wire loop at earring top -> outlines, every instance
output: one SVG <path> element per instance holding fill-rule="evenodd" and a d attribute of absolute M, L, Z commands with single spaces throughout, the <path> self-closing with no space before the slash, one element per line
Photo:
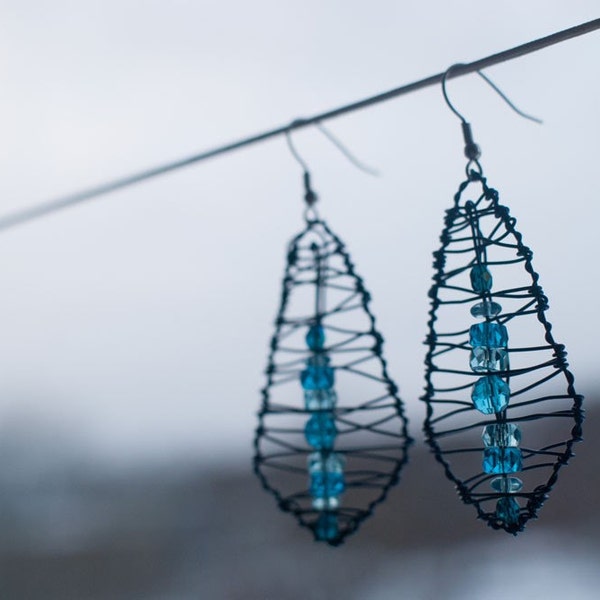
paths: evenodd
<path fill-rule="evenodd" d="M 483 175 L 483 169 L 481 165 L 477 159 L 470 159 L 467 164 L 465 168 L 466 175 L 469 180 L 473 181 L 479 178 Z"/>
<path fill-rule="evenodd" d="M 304 211 L 303 216 L 307 224 L 308 224 L 320 221 L 320 217 L 315 207 L 308 205 Z"/>

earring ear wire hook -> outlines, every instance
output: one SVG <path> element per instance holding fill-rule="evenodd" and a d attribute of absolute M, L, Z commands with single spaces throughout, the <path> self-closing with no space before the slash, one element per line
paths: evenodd
<path fill-rule="evenodd" d="M 470 125 L 465 118 L 455 107 L 450 100 L 447 91 L 447 80 L 452 71 L 464 66 L 461 62 L 449 67 L 445 72 L 442 78 L 442 91 L 445 102 L 450 109 L 461 121 L 465 146 L 465 156 L 476 163 L 481 154 L 480 148 L 474 141 Z M 524 118 L 542 124 L 542 120 L 534 116 L 528 114 L 519 109 L 491 79 L 481 71 L 475 71 L 508 105 L 511 109 Z"/>
<path fill-rule="evenodd" d="M 540 124 L 543 124 L 542 120 L 519 109 L 507 96 L 487 75 L 480 71 L 475 71 L 508 105 L 511 109 L 522 117 Z M 463 115 L 457 110 L 450 100 L 447 91 L 447 80 L 452 71 L 464 66 L 466 66 L 462 63 L 456 63 L 458 64 L 451 65 L 445 72 L 442 79 L 442 90 L 444 98 L 448 106 L 457 116 L 463 123 L 467 122 Z"/>
<path fill-rule="evenodd" d="M 348 159 L 350 163 L 360 170 L 372 176 L 379 177 L 380 173 L 378 170 L 367 165 L 354 156 L 346 146 L 327 128 L 318 120 L 315 125 L 327 139 L 336 146 L 341 153 Z"/>
<path fill-rule="evenodd" d="M 307 214 L 310 209 L 313 213 L 316 218 L 316 210 L 314 209 L 314 205 L 318 199 L 317 195 L 311 187 L 310 173 L 307 165 L 297 151 L 291 138 L 291 131 L 293 127 L 293 122 L 285 133 L 287 144 L 294 158 L 301 166 L 303 170 L 303 179 L 305 191 L 304 199 L 307 205 Z"/>
<path fill-rule="evenodd" d="M 290 124 L 285 132 L 286 140 L 289 148 L 293 156 L 303 169 L 303 178 L 305 193 L 304 198 L 307 205 L 307 210 L 306 214 L 308 219 L 309 212 L 312 212 L 315 218 L 318 218 L 314 205 L 318 199 L 316 192 L 311 188 L 311 178 L 308 166 L 298 152 L 292 140 L 291 134 L 294 129 L 304 124 L 304 119 L 297 119 Z M 372 176 L 379 176 L 379 172 L 358 160 L 344 145 L 339 139 L 335 136 L 320 122 L 316 120 L 315 126 L 355 167 Z"/>

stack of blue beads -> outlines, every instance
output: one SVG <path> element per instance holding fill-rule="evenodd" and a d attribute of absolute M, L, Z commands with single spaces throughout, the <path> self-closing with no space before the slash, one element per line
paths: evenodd
<path fill-rule="evenodd" d="M 308 443 L 315 451 L 309 454 L 308 461 L 309 482 L 313 508 L 321 512 L 316 527 L 317 538 L 330 540 L 338 536 L 337 515 L 333 513 L 339 506 L 341 496 L 345 489 L 344 466 L 344 457 L 333 451 L 337 432 L 333 410 L 337 400 L 334 384 L 334 370 L 330 365 L 330 360 L 324 349 L 325 337 L 323 328 L 319 323 L 310 327 L 306 337 L 307 346 L 312 352 L 300 377 L 301 383 L 304 390 L 305 408 L 312 413 L 305 427 L 305 436 Z"/>
<path fill-rule="evenodd" d="M 469 342 L 471 347 L 470 366 L 475 373 L 486 373 L 473 384 L 471 396 L 475 408 L 485 415 L 495 414 L 499 422 L 485 426 L 482 436 L 484 446 L 483 469 L 485 473 L 499 475 L 491 480 L 490 485 L 495 491 L 506 495 L 498 500 L 496 508 L 496 518 L 509 526 L 518 524 L 520 507 L 515 498 L 508 495 L 519 491 L 522 487 L 522 480 L 511 475 L 522 470 L 522 457 L 519 445 L 521 438 L 520 429 L 515 425 L 504 421 L 504 412 L 508 405 L 510 397 L 510 387 L 496 372 L 506 372 L 509 368 L 508 350 L 508 334 L 505 326 L 492 320 L 498 316 L 502 309 L 499 304 L 491 300 L 492 276 L 485 264 L 477 264 L 471 270 L 470 275 L 472 290 L 482 295 L 484 299 L 470 308 L 472 316 L 486 320 L 470 327 Z"/>

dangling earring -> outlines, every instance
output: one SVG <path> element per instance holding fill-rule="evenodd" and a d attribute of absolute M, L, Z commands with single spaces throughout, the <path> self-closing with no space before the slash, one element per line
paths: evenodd
<path fill-rule="evenodd" d="M 275 497 L 281 510 L 292 513 L 301 525 L 312 531 L 315 539 L 336 546 L 357 529 L 399 479 L 400 470 L 407 461 L 407 450 L 412 441 L 407 433 L 407 421 L 396 385 L 389 376 L 382 352 L 383 338 L 377 330 L 369 307 L 370 297 L 342 242 L 318 215 L 314 205 L 317 199 L 307 167 L 295 150 L 288 131 L 287 139 L 291 152 L 304 169 L 305 213 L 306 227 L 289 243 L 282 295 L 266 371 L 267 377 L 255 440 L 254 470 L 265 488 Z"/>
<path fill-rule="evenodd" d="M 559 470 L 572 455 L 572 444 L 581 439 L 582 397 L 575 392 L 574 379 L 567 367 L 565 348 L 554 340 L 546 314 L 548 304 L 532 265 L 532 253 L 515 227 L 516 221 L 499 201 L 498 191 L 488 186 L 479 162 L 480 150 L 473 140 L 470 125 L 451 104 L 446 93 L 446 78 L 461 65 L 455 65 L 445 73 L 442 83 L 443 96 L 451 110 L 461 119 L 467 159 L 467 179 L 460 185 L 452 208 L 447 211 L 439 250 L 434 253 L 434 282 L 429 294 L 432 300 L 427 341 L 425 400 L 427 412 L 424 428 L 426 439 L 465 503 L 474 505 L 480 518 L 494 528 L 517 534 L 538 511 L 556 481 Z M 487 77 L 479 73 L 522 115 Z"/>

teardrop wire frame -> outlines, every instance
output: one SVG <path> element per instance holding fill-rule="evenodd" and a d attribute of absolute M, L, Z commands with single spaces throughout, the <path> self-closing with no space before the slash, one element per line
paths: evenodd
<path fill-rule="evenodd" d="M 370 296 L 361 277 L 357 275 L 342 241 L 319 219 L 309 219 L 305 229 L 290 242 L 279 310 L 266 371 L 267 377 L 255 440 L 254 470 L 264 488 L 275 497 L 281 510 L 292 513 L 301 526 L 312 531 L 316 538 L 336 547 L 373 513 L 374 507 L 385 499 L 390 488 L 398 482 L 400 473 L 408 458 L 408 448 L 412 442 L 407 431 L 407 421 L 397 387 L 387 373 L 387 365 L 382 353 L 383 338 L 375 327 L 375 319 L 369 309 Z M 336 378 L 335 388 L 339 399 L 332 411 L 338 431 L 333 451 L 345 458 L 345 489 L 339 508 L 332 512 L 337 518 L 340 527 L 335 535 L 325 540 L 319 533 L 319 516 L 324 513 L 312 507 L 306 457 L 314 451 L 304 438 L 304 427 L 308 418 L 317 411 L 306 410 L 300 376 L 310 352 L 304 340 L 307 329 L 317 321 L 324 327 L 326 338 L 325 351 L 331 359 Z M 316 314 L 310 303 L 312 312 L 291 316 L 293 297 L 302 288 L 313 291 L 318 279 L 323 287 Z M 314 258 L 316 248 L 321 267 L 318 277 Z M 281 361 L 282 354 L 293 359 Z"/>
<path fill-rule="evenodd" d="M 510 216 L 508 208 L 500 204 L 497 191 L 489 187 L 481 173 L 472 169 L 454 197 L 454 207 L 447 211 L 440 249 L 434 253 L 434 283 L 429 293 L 432 302 L 427 340 L 425 401 L 428 409 L 423 431 L 436 458 L 444 467 L 446 476 L 455 483 L 462 501 L 474 505 L 480 518 L 490 526 L 517 535 L 530 518 L 534 518 L 557 480 L 558 472 L 573 454 L 572 445 L 580 440 L 583 420 L 582 397 L 574 390 L 574 377 L 568 369 L 565 347 L 555 342 L 545 313 L 548 304 L 532 265 L 532 251 L 523 244 L 521 234 L 515 229 L 516 219 Z M 507 371 L 494 373 L 512 383 L 509 405 L 500 416 L 482 414 L 474 406 L 470 396 L 471 386 L 483 373 L 469 371 L 469 325 L 476 323 L 469 312 L 469 303 L 481 301 L 485 296 L 473 291 L 468 282 L 470 269 L 481 262 L 482 250 L 487 256 L 486 261 L 495 280 L 505 274 L 514 282 L 515 267 L 522 264 L 530 282 L 518 287 L 493 288 L 485 297 L 500 303 L 503 309 L 497 318 L 497 322 L 508 326 L 509 337 L 508 352 L 511 364 Z M 523 491 L 496 494 L 489 482 L 498 475 L 483 473 L 481 458 L 484 449 L 481 434 L 484 425 L 500 422 L 521 424 L 523 469 L 513 474 L 523 479 Z M 529 445 L 536 438 L 549 437 L 548 429 L 564 419 L 570 419 L 570 438 L 551 442 L 546 439 L 537 450 Z M 515 498 L 520 506 L 518 516 L 514 522 L 506 522 L 496 515 L 495 506 L 499 498 Z M 534 346 L 520 344 L 521 331 L 533 327 L 533 315 L 542 326 L 544 343 Z M 477 200 L 461 204 L 461 199 L 468 185 L 481 184 L 481 194 Z M 436 332 L 443 320 L 460 323 L 460 330 Z M 566 393 L 557 393 L 555 377 L 563 374 L 566 380 Z M 477 241 L 472 238 L 473 225 L 478 230 L 487 223 L 487 233 Z M 470 473 L 463 475 L 456 472 L 461 469 Z"/>

